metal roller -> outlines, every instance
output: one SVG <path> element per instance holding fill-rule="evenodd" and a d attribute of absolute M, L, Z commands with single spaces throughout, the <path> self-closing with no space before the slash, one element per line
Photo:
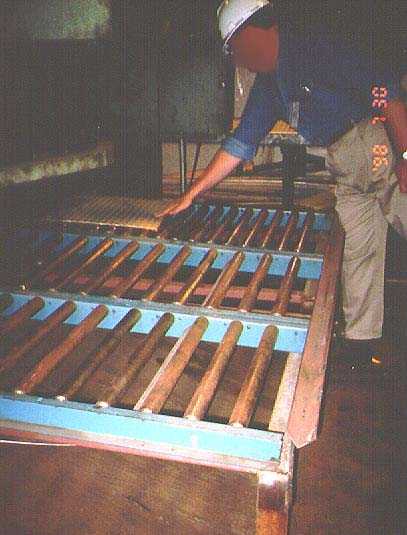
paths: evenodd
<path fill-rule="evenodd" d="M 295 252 L 299 253 L 303 251 L 305 247 L 306 241 L 309 234 L 313 227 L 315 219 L 315 215 L 313 211 L 309 211 L 306 216 L 304 220 L 303 226 L 297 243 L 295 248 Z"/>
<path fill-rule="evenodd" d="M 212 249 L 208 251 L 208 252 L 200 263 L 195 269 L 176 296 L 175 302 L 180 304 L 184 304 L 193 293 L 206 273 L 212 265 L 216 258 L 218 254 L 217 249 Z"/>
<path fill-rule="evenodd" d="M 224 373 L 229 360 L 236 346 L 243 329 L 243 324 L 238 321 L 233 321 L 229 326 L 216 351 L 207 370 L 193 396 L 184 414 L 187 419 L 199 420 L 204 417 L 215 394 L 218 386 Z"/>
<path fill-rule="evenodd" d="M 273 308 L 271 313 L 273 314 L 282 316 L 286 314 L 288 306 L 290 301 L 290 297 L 295 280 L 301 265 L 301 260 L 298 256 L 292 258 L 289 264 L 285 275 L 282 281 L 278 294 L 277 301 Z"/>
<path fill-rule="evenodd" d="M 211 292 L 204 301 L 204 306 L 216 308 L 220 306 L 226 295 L 229 287 L 237 273 L 245 258 L 244 252 L 238 251 L 233 257 L 224 269 L 214 285 Z"/>
<path fill-rule="evenodd" d="M 251 311 L 255 304 L 260 291 L 262 282 L 268 274 L 269 269 L 272 262 L 272 256 L 269 254 L 265 254 L 262 258 L 248 286 L 247 287 L 239 305 L 239 311 Z"/>
<path fill-rule="evenodd" d="M 49 375 L 62 359 L 75 349 L 87 335 L 91 333 L 104 318 L 108 312 L 108 308 L 104 305 L 98 305 L 81 323 L 74 327 L 62 343 L 45 355 L 29 374 L 28 374 L 20 381 L 15 390 L 16 394 L 29 393 Z"/>
<path fill-rule="evenodd" d="M 253 209 L 247 207 L 242 215 L 239 221 L 229 237 L 227 239 L 225 243 L 227 245 L 236 245 L 240 244 L 243 240 L 243 235 L 246 230 L 249 223 L 253 216 Z"/>
<path fill-rule="evenodd" d="M 268 216 L 268 210 L 262 209 L 258 215 L 254 224 L 246 237 L 242 242 L 242 246 L 248 246 L 254 244 L 256 241 L 258 233 L 266 220 Z"/>
<path fill-rule="evenodd" d="M 274 238 L 277 230 L 279 227 L 283 217 L 285 213 L 280 209 L 276 210 L 271 223 L 261 241 L 260 247 L 268 247 L 271 242 Z"/>
<path fill-rule="evenodd" d="M 88 267 L 108 250 L 113 246 L 114 242 L 112 239 L 105 239 L 91 251 L 87 257 L 72 271 L 53 287 L 54 290 L 58 290 L 66 286 L 70 283 L 74 281 L 80 273 Z"/>
<path fill-rule="evenodd" d="M 212 231 L 208 233 L 207 238 L 208 242 L 215 242 L 229 226 L 233 223 L 237 216 L 239 212 L 236 207 L 231 207 L 224 218 L 222 223 L 221 223 Z"/>
<path fill-rule="evenodd" d="M 149 252 L 138 264 L 132 271 L 131 274 L 122 281 L 110 292 L 109 297 L 120 297 L 128 291 L 154 263 L 161 255 L 165 250 L 165 246 L 161 243 L 157 243 Z"/>
<path fill-rule="evenodd" d="M 258 347 L 253 358 L 245 380 L 241 389 L 229 420 L 229 424 L 240 427 L 245 427 L 249 425 L 252 416 L 267 373 L 275 343 L 278 335 L 278 329 L 274 326 L 268 326 L 264 331 Z"/>
<path fill-rule="evenodd" d="M 96 351 L 95 355 L 83 362 L 78 371 L 78 374 L 76 379 L 62 395 L 56 397 L 61 401 L 69 399 L 77 393 L 83 385 L 91 376 L 99 366 L 118 346 L 121 343 L 123 335 L 129 332 L 139 320 L 141 316 L 141 312 L 136 309 L 131 309 L 106 337 Z"/>
<path fill-rule="evenodd" d="M 40 297 L 35 297 L 14 312 L 11 316 L 4 320 L 2 324 L 0 324 L 0 337 L 4 336 L 8 334 L 17 328 L 21 326 L 29 319 L 45 306 L 45 301 Z"/>
<path fill-rule="evenodd" d="M 79 250 L 85 246 L 88 242 L 88 238 L 84 237 L 78 237 L 75 241 L 62 250 L 54 260 L 44 266 L 32 279 L 25 282 L 24 286 L 26 289 L 35 286 L 39 283 L 48 275 L 54 271 L 63 264 L 72 256 Z"/>
<path fill-rule="evenodd" d="M 193 241 L 197 241 L 201 240 L 209 234 L 210 232 L 216 225 L 218 221 L 221 217 L 223 213 L 223 209 L 221 206 L 217 206 L 208 217 L 207 221 L 204 224 L 201 229 L 194 231 L 190 234 L 190 239 Z"/>
<path fill-rule="evenodd" d="M 189 246 L 184 246 L 178 253 L 166 268 L 164 272 L 146 293 L 143 297 L 143 300 L 147 300 L 151 301 L 155 299 L 165 287 L 172 279 L 188 257 L 192 251 Z"/>
<path fill-rule="evenodd" d="M 198 317 L 191 327 L 187 328 L 182 336 L 178 340 L 164 361 L 162 365 L 133 409 L 149 412 L 157 413 L 161 410 L 171 393 L 198 345 L 208 326 L 208 319 L 204 317 Z"/>
<path fill-rule="evenodd" d="M 192 214 L 185 222 L 184 226 L 180 230 L 179 239 L 184 240 L 182 239 L 189 240 L 192 234 L 193 234 L 194 230 L 198 228 L 202 228 L 202 223 L 209 214 L 210 207 L 207 205 L 203 205 L 197 210 L 196 214 Z"/>
<path fill-rule="evenodd" d="M 75 303 L 71 301 L 67 301 L 61 306 L 47 317 L 47 319 L 43 321 L 33 335 L 23 342 L 15 345 L 4 355 L 0 362 L 0 372 L 4 372 L 10 369 L 29 351 L 33 348 L 50 333 L 73 313 L 76 309 Z"/>
<path fill-rule="evenodd" d="M 297 227 L 299 216 L 298 211 L 292 211 L 291 215 L 290 215 L 285 229 L 282 236 L 278 242 L 277 249 L 280 251 L 284 250 L 288 248 L 289 241 L 290 241 Z"/>
<path fill-rule="evenodd" d="M 155 349 L 163 339 L 170 328 L 173 324 L 175 319 L 173 314 L 169 313 L 164 313 L 160 319 L 149 333 L 135 349 L 125 373 L 115 380 L 103 396 L 103 399 L 96 404 L 101 407 L 106 407 L 113 404 L 132 381 L 152 356 Z"/>
<path fill-rule="evenodd" d="M 95 278 L 90 280 L 82 289 L 81 293 L 85 294 L 90 293 L 98 289 L 109 277 L 112 273 L 116 270 L 137 251 L 140 245 L 137 241 L 132 241 L 117 255 L 113 258 L 109 265 L 103 271 L 99 276 Z"/>

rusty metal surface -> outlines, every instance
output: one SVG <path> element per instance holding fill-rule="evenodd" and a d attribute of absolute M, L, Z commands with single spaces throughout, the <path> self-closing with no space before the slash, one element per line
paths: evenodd
<path fill-rule="evenodd" d="M 44 380 L 63 358 L 67 356 L 83 339 L 86 336 L 99 324 L 106 315 L 108 310 L 105 306 L 99 305 L 76 327 L 72 330 L 62 343 L 48 353 L 18 384 L 15 389 L 17 393 L 30 393 L 40 382 Z"/>
<path fill-rule="evenodd" d="M 18 342 L 11 347 L 7 353 L 3 355 L 0 364 L 0 373 L 4 372 L 16 365 L 23 356 L 32 349 L 44 338 L 48 335 L 74 312 L 76 307 L 72 301 L 67 301 L 53 313 L 42 323 L 38 330 L 23 343 Z"/>
<path fill-rule="evenodd" d="M 71 207 L 64 209 L 51 217 L 50 220 L 66 223 L 115 227 L 114 226 L 131 229 L 138 228 L 157 231 L 162 221 L 154 215 L 166 207 L 172 202 L 169 200 L 157 200 L 137 199 L 115 196 L 88 196 L 79 200 Z"/>
<path fill-rule="evenodd" d="M 208 320 L 204 317 L 199 317 L 192 326 L 185 331 L 184 335 L 180 337 L 173 348 L 167 356 L 163 364 L 133 409 L 149 412 L 159 412 L 162 408 L 176 384 L 184 369 L 191 358 L 194 351 L 197 347 L 204 333 L 208 326 Z"/>
<path fill-rule="evenodd" d="M 243 328 L 242 322 L 235 321 L 230 324 L 209 365 L 184 414 L 185 417 L 197 420 L 202 419 L 206 413 L 213 398 L 220 381 L 224 373 L 229 360 L 236 346 Z"/>
<path fill-rule="evenodd" d="M 318 428 L 322 398 L 334 319 L 336 289 L 338 284 L 343 250 L 343 232 L 337 219 L 335 219 L 326 251 L 323 269 L 319 283 L 312 320 L 310 324 L 307 342 L 304 350 L 292 409 L 290 415 L 287 432 L 297 448 L 301 448 L 316 439 Z"/>
<path fill-rule="evenodd" d="M 27 320 L 37 312 L 43 308 L 44 304 L 44 300 L 40 297 L 36 297 L 31 300 L 19 310 L 10 317 L 0 324 L 0 337 L 4 336 L 23 325 Z"/>
<path fill-rule="evenodd" d="M 77 371 L 76 378 L 67 390 L 62 394 L 57 397 L 61 400 L 69 399 L 77 393 L 77 392 L 96 370 L 99 366 L 118 346 L 121 342 L 123 335 L 130 330 L 137 322 L 140 318 L 141 314 L 137 309 L 135 309 L 128 312 L 125 316 L 99 346 L 95 354 L 91 356 L 90 363 L 87 359 Z"/>
<path fill-rule="evenodd" d="M 239 310 L 248 312 L 252 310 L 258 297 L 261 288 L 261 284 L 267 275 L 269 269 L 272 262 L 272 256 L 269 254 L 265 254 L 259 264 L 250 282 L 247 287 L 241 300 L 239 306 Z"/>
<path fill-rule="evenodd" d="M 62 404 L 83 395 L 102 410 L 124 405 L 145 413 L 176 416 L 193 423 L 220 421 L 227 427 L 262 429 L 285 434 L 298 446 L 307 444 L 316 437 L 327 351 L 335 304 L 335 289 L 340 261 L 337 251 L 343 239 L 336 222 L 329 233 L 321 229 L 321 218 L 311 210 L 305 213 L 246 209 L 203 206 L 194 213 L 200 218 L 190 219 L 187 226 L 181 217 L 162 227 L 164 238 L 145 230 L 143 238 L 139 233 L 103 235 L 98 224 L 93 235 L 79 235 L 66 229 L 54 240 L 47 235 L 42 243 L 34 248 L 40 264 L 27 279 L 27 286 L 39 288 L 46 295 L 66 299 L 66 289 L 96 306 L 38 359 L 12 382 L 13 372 L 34 348 L 42 348 L 58 329 L 66 328 L 65 320 L 76 308 L 68 300 L 41 322 L 28 337 L 0 346 L 3 359 L 0 371 L 8 373 L 15 393 L 38 393 L 44 388 L 52 389 L 50 382 L 59 369 L 69 370 L 69 359 L 75 361 L 68 380 L 53 394 Z M 309 333 L 303 356 L 275 346 L 280 322 L 288 327 L 292 320 L 301 321 Z M 42 298 L 36 298 L 0 325 L 8 336 L 25 323 L 43 306 Z M 109 306 L 136 300 L 134 307 L 107 335 L 100 327 Z M 258 321 L 261 313 L 266 326 L 250 351 L 242 345 L 243 321 Z M 218 315 L 226 312 L 229 323 L 219 324 L 224 331 L 216 345 L 206 345 L 210 314 Z M 121 209 L 107 198 L 89 209 L 89 219 L 98 218 L 105 209 L 116 221 Z M 188 317 L 191 309 L 195 320 L 171 339 L 173 324 Z M 301 274 L 302 264 L 312 260 L 324 266 L 321 277 L 307 267 Z M 243 382 L 235 383 L 234 370 L 237 361 L 244 368 Z M 155 322 L 146 324 L 144 307 L 152 307 Z M 175 229 L 189 244 L 170 239 Z M 225 244 L 195 244 L 192 237 Z M 180 388 L 186 388 L 186 398 L 179 402 Z M 263 251 L 261 245 L 274 246 L 273 250 Z M 90 342 L 103 334 L 96 347 Z M 102 389 L 99 375 L 106 381 Z M 308 282 L 305 273 L 315 278 Z M 48 248 L 51 242 L 58 248 Z"/>
<path fill-rule="evenodd" d="M 278 329 L 274 326 L 268 326 L 265 330 L 251 363 L 245 380 L 243 384 L 229 420 L 229 424 L 241 427 L 246 427 L 249 423 L 254 411 L 255 405 L 265 379 L 269 364 L 273 354 L 274 347 L 278 333 Z"/>

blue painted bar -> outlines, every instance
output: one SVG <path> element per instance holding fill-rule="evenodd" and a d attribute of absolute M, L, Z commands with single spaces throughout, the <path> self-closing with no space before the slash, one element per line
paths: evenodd
<path fill-rule="evenodd" d="M 198 452 L 205 456 L 206 452 L 263 462 L 279 460 L 282 442 L 282 434 L 248 429 L 240 430 L 226 425 L 202 422 L 190 422 L 182 418 L 148 414 L 124 409 L 101 409 L 91 405 L 73 402 L 60 402 L 27 396 L 11 396 L 3 393 L 0 397 L 0 421 L 6 422 L 47 427 L 53 431 L 54 436 L 58 436 L 58 430 L 63 430 L 65 435 L 69 436 L 69 432 L 90 434 L 98 438 L 99 442 L 109 444 L 109 437 L 121 442 L 127 447 L 143 446 L 147 451 L 150 445 L 156 448 L 161 445 L 166 449 L 173 448 L 192 449 L 195 457 Z M 87 437 L 90 441 L 93 437 Z"/>
<path fill-rule="evenodd" d="M 280 351 L 297 352 L 302 352 L 304 347 L 309 325 L 309 320 L 258 314 L 249 314 L 236 311 L 219 310 L 170 304 L 148 303 L 141 301 L 92 296 L 88 297 L 70 294 L 57 293 L 31 292 L 12 292 L 13 302 L 1 315 L 6 316 L 10 315 L 35 296 L 40 296 L 44 299 L 45 305 L 33 318 L 37 320 L 44 320 L 67 300 L 72 300 L 77 304 L 77 309 L 64 323 L 71 325 L 76 325 L 81 321 L 95 308 L 100 304 L 106 305 L 109 310 L 107 317 L 99 324 L 99 328 L 113 329 L 131 308 L 136 308 L 142 312 L 141 318 L 133 328 L 132 332 L 144 334 L 149 333 L 156 323 L 165 312 L 173 313 L 175 318 L 174 324 L 168 332 L 167 336 L 179 338 L 187 328 L 191 326 L 197 317 L 204 316 L 208 318 L 209 326 L 201 340 L 219 344 L 231 322 L 237 319 L 243 323 L 243 330 L 239 340 L 239 346 L 257 348 L 265 327 L 271 324 L 276 326 L 279 330 L 275 348 Z M 0 294 L 9 292 L 0 290 Z"/>
<path fill-rule="evenodd" d="M 173 241 L 160 241 L 165 245 L 166 249 L 157 261 L 164 264 L 170 263 L 184 245 L 192 247 L 192 252 L 183 265 L 189 267 L 196 267 L 201 261 L 211 247 L 205 244 L 193 244 L 189 242 Z M 301 267 L 298 274 L 299 278 L 316 280 L 320 277 L 323 259 L 322 255 L 312 254 L 300 254 L 301 260 Z M 284 276 L 292 256 L 289 252 L 270 251 L 274 259 L 269 270 L 270 276 Z M 254 273 L 261 259 L 265 252 L 263 249 L 244 248 L 245 260 L 240 268 L 240 272 Z M 218 255 L 213 265 L 214 269 L 222 270 L 232 258 L 236 252 L 237 248 L 232 246 L 222 246 L 216 245 Z M 135 238 L 140 244 L 140 248 L 131 256 L 130 260 L 139 261 L 156 245 L 157 241 L 153 238 L 147 238 L 139 239 Z M 132 240 L 128 238 L 121 238 L 111 237 L 115 243 L 103 256 L 107 258 L 113 258 Z M 106 236 L 89 235 L 87 244 L 77 254 L 86 255 L 103 241 Z M 80 234 L 64 233 L 62 243 L 58 246 L 58 250 L 66 249 Z"/>

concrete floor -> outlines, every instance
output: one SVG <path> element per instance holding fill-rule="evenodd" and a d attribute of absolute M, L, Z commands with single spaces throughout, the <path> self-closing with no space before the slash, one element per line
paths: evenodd
<path fill-rule="evenodd" d="M 297 469 L 296 498 L 291 520 L 290 535 L 369 535 L 373 534 L 400 535 L 407 533 L 406 511 L 407 505 L 407 469 L 406 396 L 407 392 L 406 363 L 407 287 L 402 291 L 398 288 L 388 292 L 384 357 L 391 371 L 384 379 L 351 375 L 341 366 L 334 354 L 326 392 L 323 424 L 319 440 L 299 452 Z M 182 535 L 184 528 L 149 519 L 149 511 L 129 491 L 145 484 L 146 477 L 153 488 L 160 468 L 152 463 L 146 475 L 137 464 L 116 454 L 70 449 L 1 445 L 0 450 L 0 535 L 97 535 L 148 534 L 157 533 Z M 225 498 L 235 504 L 242 498 L 232 494 Z M 234 533 L 226 526 L 223 532 L 216 531 L 216 535 Z M 212 533 L 203 527 L 198 533 Z M 172 507 L 183 508 L 184 504 L 176 503 Z M 123 489 L 123 476 L 126 482 L 125 495 Z"/>

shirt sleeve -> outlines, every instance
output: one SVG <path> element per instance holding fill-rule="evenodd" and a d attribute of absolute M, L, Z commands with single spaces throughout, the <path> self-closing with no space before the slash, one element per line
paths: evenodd
<path fill-rule="evenodd" d="M 284 109 L 279 89 L 274 74 L 258 74 L 251 89 L 239 126 L 233 133 L 224 140 L 222 147 L 225 151 L 234 156 L 245 160 L 249 160 L 253 159 L 256 153 L 258 145 L 278 119 L 284 119 L 286 115 Z"/>

